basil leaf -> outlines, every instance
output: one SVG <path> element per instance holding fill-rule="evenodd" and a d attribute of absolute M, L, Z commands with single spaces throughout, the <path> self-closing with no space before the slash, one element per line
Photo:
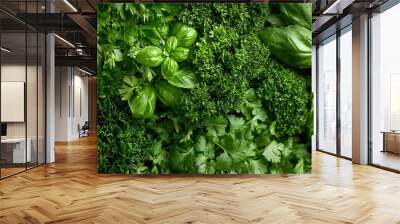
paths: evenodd
<path fill-rule="evenodd" d="M 281 4 L 280 7 L 281 12 L 284 19 L 292 25 L 299 25 L 309 29 L 311 29 L 312 15 L 312 7 L 311 3 L 290 3 L 286 4 Z"/>
<path fill-rule="evenodd" d="M 264 43 L 268 45 L 273 55 L 279 59 L 286 64 L 293 67 L 297 68 L 306 69 L 311 67 L 312 45 L 312 39 L 311 30 L 297 25 L 293 25 L 288 27 L 276 28 L 269 28 L 265 30 L 260 33 L 260 38 Z"/>
<path fill-rule="evenodd" d="M 157 93 L 157 97 L 159 98 L 161 102 L 167 106 L 173 107 L 174 106 L 178 103 L 180 99 L 183 94 L 182 90 L 176 87 L 169 84 L 168 82 L 161 80 L 162 81 L 157 81 L 155 84 L 155 88 Z"/>
<path fill-rule="evenodd" d="M 147 67 L 146 66 L 143 70 L 143 76 L 145 79 L 146 80 L 149 82 L 151 82 L 153 78 L 154 74 L 154 72 L 151 68 Z"/>
<path fill-rule="evenodd" d="M 189 47 L 194 43 L 197 37 L 197 33 L 195 29 L 192 28 L 185 25 L 180 24 L 176 24 L 174 30 L 173 29 L 174 34 L 178 40 L 178 46 Z"/>
<path fill-rule="evenodd" d="M 168 36 L 169 32 L 169 28 L 168 24 L 163 24 L 159 26 L 158 25 L 157 29 L 161 36 L 161 37 L 166 39 Z"/>
<path fill-rule="evenodd" d="M 165 59 L 161 66 L 161 72 L 164 77 L 167 76 L 168 76 L 176 72 L 179 68 L 178 64 L 175 60 L 171 58 L 166 58 L 168 59 Z"/>
<path fill-rule="evenodd" d="M 146 85 L 138 94 L 137 96 L 128 100 L 129 105 L 132 113 L 134 117 L 139 118 L 149 118 L 153 117 L 155 108 L 156 99 L 156 95 L 154 89 L 151 85 Z"/>
<path fill-rule="evenodd" d="M 182 88 L 186 88 L 190 89 L 195 87 L 197 82 L 196 78 L 194 74 L 194 73 L 189 70 L 185 69 L 183 69 L 176 71 L 176 72 L 169 75 L 164 76 L 165 79 L 172 85 Z"/>
<path fill-rule="evenodd" d="M 167 39 L 165 47 L 168 52 L 170 52 L 174 51 L 177 47 L 178 41 L 176 37 L 172 36 Z"/>
<path fill-rule="evenodd" d="M 158 30 L 154 28 L 150 29 L 141 30 L 143 34 L 142 34 L 144 38 L 151 42 L 151 44 L 155 45 L 156 46 L 160 47 L 162 46 L 164 41 L 163 40 Z"/>
<path fill-rule="evenodd" d="M 174 58 L 177 62 L 181 62 L 187 59 L 189 55 L 190 50 L 187 48 L 182 47 L 178 47 L 171 53 L 171 57 Z"/>
<path fill-rule="evenodd" d="M 156 67 L 160 65 L 164 60 L 162 51 L 160 48 L 153 46 L 148 46 L 139 51 L 138 56 L 137 54 L 136 59 L 139 63 L 148 67 Z"/>

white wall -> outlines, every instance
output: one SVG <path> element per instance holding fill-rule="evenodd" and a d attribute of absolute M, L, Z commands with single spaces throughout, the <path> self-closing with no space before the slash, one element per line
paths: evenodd
<path fill-rule="evenodd" d="M 56 124 L 55 141 L 67 141 L 79 138 L 78 125 L 83 125 L 85 121 L 88 121 L 88 78 L 76 68 L 68 67 L 56 67 L 56 76 L 55 107 L 55 122 Z"/>

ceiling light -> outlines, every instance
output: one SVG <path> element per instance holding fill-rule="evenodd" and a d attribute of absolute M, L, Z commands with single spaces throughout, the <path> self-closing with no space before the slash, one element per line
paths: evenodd
<path fill-rule="evenodd" d="M 69 6 L 74 12 L 78 12 L 78 10 L 67 0 L 63 0 L 65 4 Z"/>
<path fill-rule="evenodd" d="M 3 51 L 7 53 L 10 53 L 12 51 L 6 48 L 2 47 L 0 48 L 2 52 Z"/>
<path fill-rule="evenodd" d="M 53 35 L 58 38 L 58 39 L 62 41 L 66 44 L 73 48 L 75 48 L 75 45 L 74 45 L 70 42 L 60 36 L 56 34 Z"/>
<path fill-rule="evenodd" d="M 93 75 L 87 71 L 82 69 L 78 67 L 78 71 L 79 70 L 84 73 L 90 76 Z"/>

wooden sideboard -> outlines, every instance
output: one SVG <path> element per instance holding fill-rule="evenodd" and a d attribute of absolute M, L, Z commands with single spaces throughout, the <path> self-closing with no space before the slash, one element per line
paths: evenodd
<path fill-rule="evenodd" d="M 400 133 L 399 131 L 393 132 L 395 131 L 390 131 L 388 132 L 382 132 L 383 134 L 383 152 L 391 152 L 393 153 L 400 154 Z"/>

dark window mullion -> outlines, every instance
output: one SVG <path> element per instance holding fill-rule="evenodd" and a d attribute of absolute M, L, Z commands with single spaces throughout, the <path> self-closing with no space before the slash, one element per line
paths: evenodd
<path fill-rule="evenodd" d="M 336 34 L 336 85 L 336 152 L 337 156 L 341 157 L 341 110 L 340 106 L 341 100 L 341 90 L 340 86 L 341 82 L 341 74 L 340 53 L 340 40 L 341 32 L 338 26 Z"/>

